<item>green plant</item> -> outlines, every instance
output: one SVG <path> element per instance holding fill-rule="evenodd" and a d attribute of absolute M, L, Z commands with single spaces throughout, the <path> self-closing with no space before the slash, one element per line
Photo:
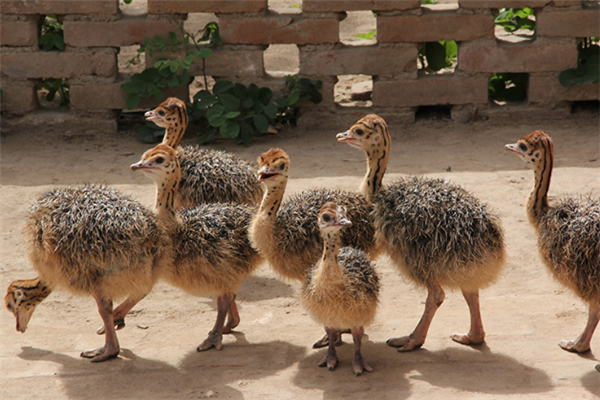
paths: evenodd
<path fill-rule="evenodd" d="M 39 47 L 45 51 L 50 51 L 54 49 L 61 51 L 65 50 L 64 36 L 64 32 L 62 26 L 62 24 L 58 22 L 56 15 L 46 15 L 45 19 L 41 26 L 41 35 L 39 39 Z"/>
<path fill-rule="evenodd" d="M 49 92 L 45 95 L 46 101 L 52 101 L 55 99 L 57 92 L 59 95 L 61 100 L 60 105 L 70 105 L 70 98 L 69 85 L 62 79 L 46 79 L 42 81 L 40 90 L 46 89 Z"/>
<path fill-rule="evenodd" d="M 511 102 L 518 101 L 522 101 L 526 99 L 528 82 L 528 74 L 524 73 L 495 73 L 489 81 L 488 87 L 489 91 L 489 96 L 492 100 L 501 101 L 507 101 Z"/>
<path fill-rule="evenodd" d="M 367 33 L 360 33 L 355 35 L 356 38 L 361 38 L 370 40 L 373 39 L 374 36 L 376 32 L 376 30 L 371 30 Z"/>
<path fill-rule="evenodd" d="M 578 46 L 578 62 L 576 68 L 572 68 L 562 71 L 559 75 L 559 81 L 562 86 L 568 87 L 579 84 L 587 84 L 600 82 L 600 46 L 599 44 L 600 38 L 596 37 L 591 37 L 587 38 L 582 38 Z"/>
<path fill-rule="evenodd" d="M 421 4 L 423 5 L 436 4 L 438 3 L 438 0 L 421 0 Z"/>
<path fill-rule="evenodd" d="M 501 8 L 499 13 L 495 18 L 495 24 L 503 27 L 506 32 L 514 32 L 520 29 L 524 29 L 534 31 L 536 25 L 534 9 L 528 8 L 518 9 L 508 8 Z"/>
<path fill-rule="evenodd" d="M 284 92 L 282 96 L 273 100 L 278 107 L 277 117 L 276 122 L 281 123 L 295 123 L 297 115 L 299 103 L 303 101 L 310 101 L 318 105 L 322 100 L 322 94 L 319 92 L 322 87 L 322 82 L 318 80 L 313 81 L 307 78 L 302 78 L 297 74 L 291 75 L 285 77 L 286 84 Z"/>
<path fill-rule="evenodd" d="M 428 68 L 436 72 L 444 68 L 451 67 L 457 57 L 457 45 L 455 41 L 441 41 L 437 42 L 429 42 L 423 43 L 418 53 L 420 59 L 423 66 L 427 65 Z"/>

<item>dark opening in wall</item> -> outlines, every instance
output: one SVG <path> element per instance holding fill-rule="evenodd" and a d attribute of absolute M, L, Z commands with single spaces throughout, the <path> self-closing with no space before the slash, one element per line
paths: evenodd
<path fill-rule="evenodd" d="M 372 102 L 371 100 L 373 88 L 373 80 L 372 76 L 364 75 L 338 75 L 338 81 L 334 87 L 334 97 L 336 104 L 345 107 L 372 107 Z"/>
<path fill-rule="evenodd" d="M 35 86 L 38 98 L 38 102 L 41 108 L 52 109 L 64 106 L 66 107 L 70 106 L 69 82 L 65 79 L 59 78 L 56 79 L 52 78 L 39 80 Z"/>
<path fill-rule="evenodd" d="M 120 47 L 117 57 L 118 65 L 118 69 L 120 73 L 140 73 L 146 68 L 145 63 L 146 55 L 144 51 L 142 51 L 142 46 L 138 45 L 134 45 L 132 46 L 124 46 Z"/>
<path fill-rule="evenodd" d="M 119 0 L 119 8 L 121 12 L 125 15 L 132 16 L 136 16 L 143 15 L 148 13 L 148 0 Z"/>
<path fill-rule="evenodd" d="M 195 76 L 189 86 L 190 102 L 193 102 L 193 98 L 199 91 L 204 90 L 208 90 L 212 91 L 213 86 L 216 82 L 212 76 L 206 76 L 206 84 L 203 76 Z"/>
<path fill-rule="evenodd" d="M 415 115 L 415 120 L 451 120 L 451 112 L 452 106 L 448 105 L 434 105 L 432 106 L 419 106 Z"/>
<path fill-rule="evenodd" d="M 514 43 L 527 41 L 531 41 L 535 39 L 536 25 L 536 17 L 534 9 L 528 8 L 517 9 L 515 8 L 500 8 L 495 18 L 495 37 L 499 40 Z"/>
<path fill-rule="evenodd" d="M 421 44 L 419 50 L 417 60 L 417 69 L 423 73 L 428 74 L 450 74 L 454 73 L 458 62 L 458 47 L 456 41 L 449 41 L 427 42 Z"/>
<path fill-rule="evenodd" d="M 377 22 L 375 13 L 368 11 L 350 11 L 346 13 L 346 18 L 340 22 L 339 26 L 340 42 L 347 45 L 356 46 L 372 45 L 377 43 L 377 35 L 376 30 Z"/>
<path fill-rule="evenodd" d="M 264 70 L 269 75 L 276 77 L 282 77 L 288 75 L 293 75 L 299 73 L 300 64 L 299 47 L 294 44 L 271 44 L 264 50 L 263 55 Z"/>
<path fill-rule="evenodd" d="M 495 73 L 490 79 L 488 85 L 488 93 L 490 101 L 491 101 L 498 105 L 504 105 L 511 102 L 523 102 L 527 101 L 527 97 L 529 78 L 529 74 L 525 73 Z"/>
<path fill-rule="evenodd" d="M 198 40 L 202 37 L 202 33 L 197 34 L 202 30 L 211 22 L 219 23 L 219 18 L 213 13 L 189 13 L 186 20 L 184 22 L 184 29 L 189 35 L 196 36 L 196 40 Z"/>
<path fill-rule="evenodd" d="M 596 114 L 600 113 L 600 100 L 591 100 L 589 101 L 575 101 L 571 103 L 571 113 L 575 114 L 577 113 Z"/>
<path fill-rule="evenodd" d="M 267 6 L 269 10 L 279 13 L 291 14 L 294 13 L 301 13 L 302 9 L 302 0 L 267 0 Z"/>

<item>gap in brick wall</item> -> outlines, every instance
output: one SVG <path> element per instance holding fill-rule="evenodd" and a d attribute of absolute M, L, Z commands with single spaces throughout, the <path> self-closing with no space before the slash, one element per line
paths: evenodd
<path fill-rule="evenodd" d="M 293 44 L 272 44 L 267 47 L 263 53 L 263 57 L 264 69 L 267 74 L 274 77 L 282 77 L 286 75 L 293 75 L 298 73 L 300 64 L 299 55 L 299 49 L 297 45 Z"/>
<path fill-rule="evenodd" d="M 452 106 L 446 105 L 434 105 L 432 106 L 419 106 L 415 114 L 415 120 L 451 120 L 451 110 Z"/>
<path fill-rule="evenodd" d="M 57 78 L 48 78 L 50 79 L 36 80 L 35 87 L 40 108 L 45 109 L 56 109 L 69 104 L 69 84 L 67 79 Z"/>
<path fill-rule="evenodd" d="M 573 101 L 571 104 L 571 113 L 575 114 L 582 113 L 597 115 L 600 113 L 600 100 L 591 100 L 589 101 Z"/>
<path fill-rule="evenodd" d="M 335 103 L 344 107 L 371 107 L 372 105 L 373 77 L 366 75 L 341 75 L 337 77 L 338 81 L 334 87 L 334 95 Z"/>
<path fill-rule="evenodd" d="M 341 21 L 339 26 L 340 34 L 340 41 L 344 44 L 354 46 L 372 45 L 377 43 L 377 32 L 376 34 L 377 21 L 375 15 L 370 11 L 355 11 L 351 12 L 347 12 L 347 17 Z"/>
<path fill-rule="evenodd" d="M 219 23 L 219 18 L 213 13 L 189 13 L 186 20 L 184 22 L 184 27 L 185 31 L 192 35 L 196 35 L 200 30 L 203 30 L 206 25 L 211 22 Z M 202 34 L 198 34 L 197 41 L 202 37 Z"/>
<path fill-rule="evenodd" d="M 268 9 L 274 11 L 274 12 L 290 14 L 293 13 L 301 13 L 302 9 L 302 0 L 268 0 L 267 3 Z"/>
<path fill-rule="evenodd" d="M 123 0 L 119 0 L 119 8 L 123 14 L 128 15 L 140 15 L 147 14 L 148 10 L 148 0 L 133 0 L 128 4 Z"/>
<path fill-rule="evenodd" d="M 119 49 L 119 53 L 117 55 L 118 67 L 119 73 L 138 73 L 142 72 L 145 68 L 145 52 L 139 53 L 138 54 L 138 50 L 142 47 L 139 45 L 135 45 L 131 46 L 123 46 Z"/>
<path fill-rule="evenodd" d="M 420 44 L 417 60 L 417 69 L 420 74 L 430 75 L 433 74 L 452 74 L 455 72 L 458 62 L 458 44 L 454 41 L 440 41 L 438 42 L 428 42 Z"/>
<path fill-rule="evenodd" d="M 433 11 L 440 11 L 457 10 L 459 7 L 458 0 L 421 0 L 421 7 Z"/>
<path fill-rule="evenodd" d="M 526 102 L 527 98 L 529 81 L 529 73 L 494 73 L 488 83 L 488 96 L 493 105 L 503 106 L 512 103 L 517 103 Z"/>
<path fill-rule="evenodd" d="M 535 40 L 535 35 L 536 19 L 535 10 L 529 8 L 517 9 L 501 8 L 495 15 L 496 23 L 494 33 L 497 40 L 512 43 L 521 43 Z"/>
<path fill-rule="evenodd" d="M 190 83 L 189 88 L 190 102 L 193 102 L 193 98 L 198 92 L 202 90 L 206 90 L 207 88 L 205 84 L 203 76 L 195 76 L 192 82 Z M 206 80 L 208 85 L 208 90 L 212 90 L 213 87 L 216 82 L 212 76 L 207 76 Z"/>

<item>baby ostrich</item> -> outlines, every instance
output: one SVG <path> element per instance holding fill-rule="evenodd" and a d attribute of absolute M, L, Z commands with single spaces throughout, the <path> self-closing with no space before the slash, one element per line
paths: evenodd
<path fill-rule="evenodd" d="M 156 271 L 169 264 L 168 242 L 162 225 L 153 213 L 124 194 L 101 185 L 88 184 L 80 187 L 56 189 L 42 196 L 30 208 L 25 227 L 25 241 L 29 259 L 39 274 L 37 279 L 14 281 L 9 285 L 5 299 L 5 306 L 16 316 L 16 329 L 24 333 L 35 307 L 49 295 L 52 289 L 62 287 L 75 294 L 92 295 L 96 301 L 106 332 L 104 347 L 80 353 L 82 357 L 91 358 L 92 362 L 104 361 L 117 356 L 120 350 L 115 328 L 113 313 L 113 298 L 128 296 L 132 299 L 141 299 L 150 291 L 156 279 Z"/>
<path fill-rule="evenodd" d="M 188 125 L 188 119 L 185 103 L 176 98 L 168 98 L 155 109 L 145 113 L 146 119 L 167 130 L 162 143 L 178 150 L 178 157 L 182 173 L 178 191 L 175 200 L 175 207 L 193 207 L 206 203 L 226 203 L 247 204 L 254 205 L 259 203 L 263 194 L 262 187 L 258 181 L 255 169 L 247 162 L 229 153 L 213 150 L 203 149 L 196 146 L 179 147 L 180 143 Z"/>
<path fill-rule="evenodd" d="M 353 371 L 358 376 L 364 371 L 372 372 L 372 367 L 364 361 L 361 352 L 361 344 L 365 325 L 369 325 L 374 319 L 378 302 L 379 282 L 378 277 L 369 259 L 364 252 L 349 247 L 339 248 L 339 232 L 342 228 L 351 226 L 351 221 L 346 218 L 346 210 L 329 201 L 321 207 L 318 222 L 324 242 L 324 250 L 321 260 L 314 266 L 302 288 L 302 301 L 313 317 L 324 325 L 329 338 L 329 348 L 326 356 L 318 365 L 333 370 L 336 366 L 338 361 L 335 347 L 336 331 L 350 328 L 355 345 L 355 354 L 353 364 Z"/>
<path fill-rule="evenodd" d="M 272 149 L 258 157 L 259 171 L 259 181 L 263 182 L 267 189 L 259 209 L 254 217 L 249 232 L 251 242 L 268 261 L 275 271 L 283 277 L 304 282 L 310 270 L 321 257 L 323 250 L 323 242 L 317 222 L 319 209 L 324 203 L 333 202 L 346 208 L 349 217 L 353 222 L 352 226 L 340 233 L 342 246 L 350 246 L 366 252 L 373 259 L 381 252 L 375 240 L 375 234 L 370 217 L 370 207 L 363 195 L 344 191 L 319 189 L 305 191 L 290 198 L 286 203 L 282 204 L 282 199 L 287 183 L 290 163 L 289 156 L 282 149 Z M 327 336 L 315 343 L 314 348 L 327 346 Z"/>
<path fill-rule="evenodd" d="M 197 347 L 200 352 L 214 347 L 219 351 L 222 347 L 222 335 L 229 332 L 239 324 L 240 318 L 234 301 L 236 292 L 243 279 L 247 277 L 263 260 L 252 247 L 248 239 L 248 230 L 255 208 L 247 205 L 212 203 L 201 205 L 195 208 L 184 208 L 175 212 L 174 199 L 181 173 L 176 151 L 167 145 L 160 144 L 144 154 L 139 162 L 130 166 L 133 171 L 141 171 L 156 182 L 158 192 L 155 209 L 158 216 L 165 226 L 172 241 L 173 251 L 173 263 L 172 267 L 161 270 L 161 278 L 189 293 L 216 296 L 218 313 L 216 322 L 207 339 Z"/>
<path fill-rule="evenodd" d="M 589 316 L 587 325 L 577 339 L 569 341 L 564 340 L 559 343 L 560 347 L 568 351 L 580 353 L 588 351 L 593 334 L 600 318 L 600 199 L 564 198 L 560 203 L 553 206 L 549 205 L 547 196 L 550 183 L 554 159 L 553 142 L 547 134 L 538 130 L 522 138 L 516 144 L 506 144 L 505 149 L 516 154 L 533 167 L 535 175 L 534 187 L 527 201 L 527 213 L 529 220 L 539 233 L 538 244 L 540 257 L 558 281 L 575 292 L 579 297 L 589 305 Z"/>
<path fill-rule="evenodd" d="M 384 249 L 398 268 L 417 285 L 427 288 L 428 294 L 423 315 L 415 330 L 408 336 L 389 339 L 387 343 L 402 352 L 412 350 L 422 346 L 435 313 L 445 298 L 443 287 L 461 289 L 470 310 L 471 324 L 468 334 L 452 334 L 452 340 L 464 344 L 478 344 L 483 342 L 485 336 L 479 308 L 479 290 L 491 284 L 497 279 L 505 260 L 503 233 L 498 217 L 488 211 L 486 206 L 462 188 L 439 179 L 431 179 L 412 177 L 401 179 L 387 186 L 381 186 L 389 157 L 391 142 L 385 121 L 377 115 L 368 115 L 360 120 L 347 131 L 337 135 L 338 141 L 346 143 L 365 152 L 367 157 L 367 173 L 361 185 L 361 191 L 373 204 L 373 217 L 378 240 L 382 242 Z"/>

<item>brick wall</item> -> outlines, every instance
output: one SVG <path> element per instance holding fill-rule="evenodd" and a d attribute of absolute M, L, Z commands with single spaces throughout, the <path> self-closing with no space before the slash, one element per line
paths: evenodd
<path fill-rule="evenodd" d="M 147 13 L 129 17 L 120 11 L 118 0 L 1 0 L 1 83 L 3 94 L 1 103 L 3 116 L 16 117 L 34 113 L 40 108 L 35 91 L 42 78 L 67 78 L 71 88 L 70 114 L 114 119 L 125 106 L 125 95 L 118 86 L 128 78 L 118 72 L 117 57 L 120 47 L 137 44 L 154 35 L 166 36 L 168 31 L 177 29 L 175 20 L 185 19 L 189 13 L 217 13 L 224 44 L 207 62 L 208 73 L 217 79 L 228 79 L 277 87 L 282 85 L 283 79 L 269 76 L 264 72 L 263 51 L 271 44 L 295 44 L 299 46 L 300 75 L 323 81 L 323 102 L 316 107 L 306 107 L 311 112 L 321 111 L 356 113 L 356 109 L 338 106 L 332 93 L 339 75 L 361 74 L 373 77 L 372 106 L 358 110 L 364 112 L 384 112 L 413 116 L 417 107 L 427 105 L 470 106 L 484 110 L 492 107 L 488 97 L 487 83 L 493 73 L 516 72 L 529 74 L 528 98 L 522 106 L 551 110 L 550 114 L 574 101 L 600 99 L 600 86 L 595 84 L 563 88 L 558 81 L 558 75 L 562 70 L 576 66 L 578 37 L 600 36 L 600 10 L 586 5 L 593 2 L 574 0 L 458 0 L 458 7 L 442 10 L 423 8 L 420 0 L 303 0 L 301 13 L 290 10 L 269 10 L 267 0 L 147 0 Z M 515 44 L 500 41 L 495 37 L 494 15 L 500 7 L 535 8 L 538 29 L 533 40 Z M 426 75 L 417 70 L 417 54 L 420 43 L 454 39 L 458 44 L 458 63 L 453 74 Z M 340 23 L 346 16 L 345 11 L 369 10 L 377 13 L 377 44 L 365 46 L 349 46 L 340 42 Z M 57 14 L 63 23 L 66 48 L 64 52 L 44 52 L 38 47 L 39 30 L 45 14 Z M 150 100 L 140 105 L 149 108 L 157 102 Z M 180 96 L 189 95 L 186 88 L 175 93 Z M 191 72 L 200 75 L 200 69 L 194 66 Z"/>

